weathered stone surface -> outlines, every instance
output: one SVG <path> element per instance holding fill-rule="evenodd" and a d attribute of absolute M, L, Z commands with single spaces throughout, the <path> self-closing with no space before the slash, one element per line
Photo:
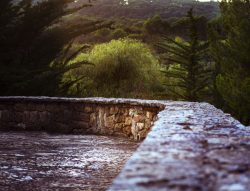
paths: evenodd
<path fill-rule="evenodd" d="M 127 163 L 125 167 L 120 174 L 114 181 L 108 191 L 166 191 L 170 190 L 179 191 L 188 190 L 192 191 L 197 190 L 208 191 L 212 190 L 225 191 L 245 191 L 250 190 L 250 133 L 249 128 L 245 127 L 235 120 L 229 115 L 225 115 L 223 112 L 208 104 L 204 103 L 172 102 L 165 102 L 166 109 L 162 111 L 158 114 L 158 119 L 147 137 Z"/>
<path fill-rule="evenodd" d="M 128 158 L 129 158 L 137 147 L 138 143 L 123 138 L 88 135 L 52 135 L 42 132 L 7 132 L 9 133 L 0 132 L 0 191 L 30 191 L 61 190 L 70 191 L 74 190 L 83 191 L 104 191 L 109 187 L 113 179 L 119 172 Z"/>

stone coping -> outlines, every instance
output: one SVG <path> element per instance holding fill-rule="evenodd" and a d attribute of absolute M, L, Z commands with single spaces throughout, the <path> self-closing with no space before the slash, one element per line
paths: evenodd
<path fill-rule="evenodd" d="M 65 102 L 78 103 L 103 104 L 107 105 L 112 104 L 122 104 L 134 106 L 157 107 L 164 109 L 165 107 L 164 103 L 168 102 L 167 101 L 155 100 L 147 100 L 135 99 L 115 98 L 104 98 L 100 97 L 86 98 L 76 98 L 56 97 L 48 97 L 44 96 L 38 97 L 15 96 L 12 96 L 8 97 L 0 97 L 0 103 L 3 102 L 39 102 L 37 103 L 46 102 L 65 103 Z"/>
<path fill-rule="evenodd" d="M 245 191 L 250 190 L 250 128 L 243 125 L 228 114 L 223 113 L 222 111 L 207 103 L 168 101 L 147 100 L 104 98 L 74 98 L 24 97 L 1 97 L 0 102 L 7 101 L 12 101 L 16 102 L 23 101 L 73 102 L 78 102 L 104 104 L 125 104 L 145 106 L 155 106 L 163 108 L 158 114 L 158 118 L 145 140 L 141 144 L 137 150 L 127 162 L 124 168 L 108 190 L 111 191 L 161 191 L 172 190 L 176 191 L 191 190 Z"/>

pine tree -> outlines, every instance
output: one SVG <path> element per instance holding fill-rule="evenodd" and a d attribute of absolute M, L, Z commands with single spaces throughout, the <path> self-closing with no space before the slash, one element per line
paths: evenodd
<path fill-rule="evenodd" d="M 249 36 L 250 32 L 250 0 L 231 0 L 229 1 L 222 1 L 220 5 L 221 12 L 221 16 L 220 20 L 223 27 L 223 31 L 219 30 L 216 25 L 212 25 L 210 30 L 211 46 L 212 55 L 216 62 L 218 70 L 218 74 L 216 78 L 216 86 L 225 103 L 224 109 L 232 114 L 246 124 L 250 124 L 250 53 L 250 40 Z"/>
<path fill-rule="evenodd" d="M 203 42 L 198 39 L 198 32 L 196 23 L 196 19 L 193 15 L 193 11 L 191 8 L 188 12 L 189 24 L 189 40 L 187 41 L 175 39 L 175 40 L 168 38 L 163 38 L 164 41 L 159 44 L 159 46 L 162 50 L 168 54 L 164 59 L 164 62 L 167 66 L 167 70 L 163 71 L 165 73 L 168 80 L 166 83 L 167 90 L 175 94 L 177 99 L 182 99 L 192 101 L 196 101 L 201 99 L 204 91 L 207 89 L 210 84 L 210 77 L 211 71 L 210 67 L 206 63 L 209 58 L 207 53 L 208 49 L 208 42 Z"/>
<path fill-rule="evenodd" d="M 52 83 L 46 81 L 38 80 L 35 76 L 41 76 L 41 73 L 49 71 L 51 69 L 50 65 L 64 49 L 66 45 L 79 35 L 85 34 L 93 31 L 103 26 L 103 21 L 98 21 L 73 22 L 69 25 L 65 25 L 62 18 L 68 17 L 72 14 L 85 7 L 91 4 L 85 4 L 75 7 L 69 5 L 75 1 L 73 0 L 56 0 L 40 1 L 34 4 L 32 0 L 20 0 L 15 3 L 11 0 L 1 0 L 0 3 L 0 84 L 0 95 L 52 95 L 56 93 L 53 91 L 47 92 L 46 87 L 42 88 L 43 83 L 49 85 Z M 56 88 L 51 88 L 52 90 L 56 90 Z"/>

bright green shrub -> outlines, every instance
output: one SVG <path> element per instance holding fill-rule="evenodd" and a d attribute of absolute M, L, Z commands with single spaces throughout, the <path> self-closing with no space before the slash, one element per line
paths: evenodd
<path fill-rule="evenodd" d="M 94 64 L 94 66 L 86 66 L 66 74 L 65 77 L 66 80 L 73 80 L 82 75 L 88 77 L 70 88 L 70 94 L 76 94 L 84 96 L 95 96 L 118 97 L 151 97 L 152 94 L 160 88 L 159 85 L 160 75 L 158 61 L 153 55 L 148 47 L 144 44 L 138 41 L 129 39 L 122 39 L 120 40 L 112 40 L 111 42 L 97 45 L 86 55 L 82 54 L 75 59 L 72 63 L 86 59 L 90 62 Z"/>

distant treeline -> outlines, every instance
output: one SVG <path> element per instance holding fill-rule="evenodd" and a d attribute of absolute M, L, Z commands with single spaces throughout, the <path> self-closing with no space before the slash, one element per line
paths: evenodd
<path fill-rule="evenodd" d="M 219 2 L 201 2 L 190 0 L 163 0 L 165 1 L 159 0 L 129 0 L 127 5 L 124 0 L 99 0 L 93 2 L 95 6 L 93 6 L 81 11 L 81 14 L 87 16 L 92 16 L 104 18 L 120 18 L 125 17 L 123 18 L 145 19 L 153 16 L 157 14 L 161 16 L 164 19 L 174 19 L 179 18 L 185 16 L 187 11 L 193 6 L 195 13 L 200 16 L 204 16 L 208 18 L 213 18 L 219 14 Z M 79 4 L 83 3 L 79 0 Z"/>

